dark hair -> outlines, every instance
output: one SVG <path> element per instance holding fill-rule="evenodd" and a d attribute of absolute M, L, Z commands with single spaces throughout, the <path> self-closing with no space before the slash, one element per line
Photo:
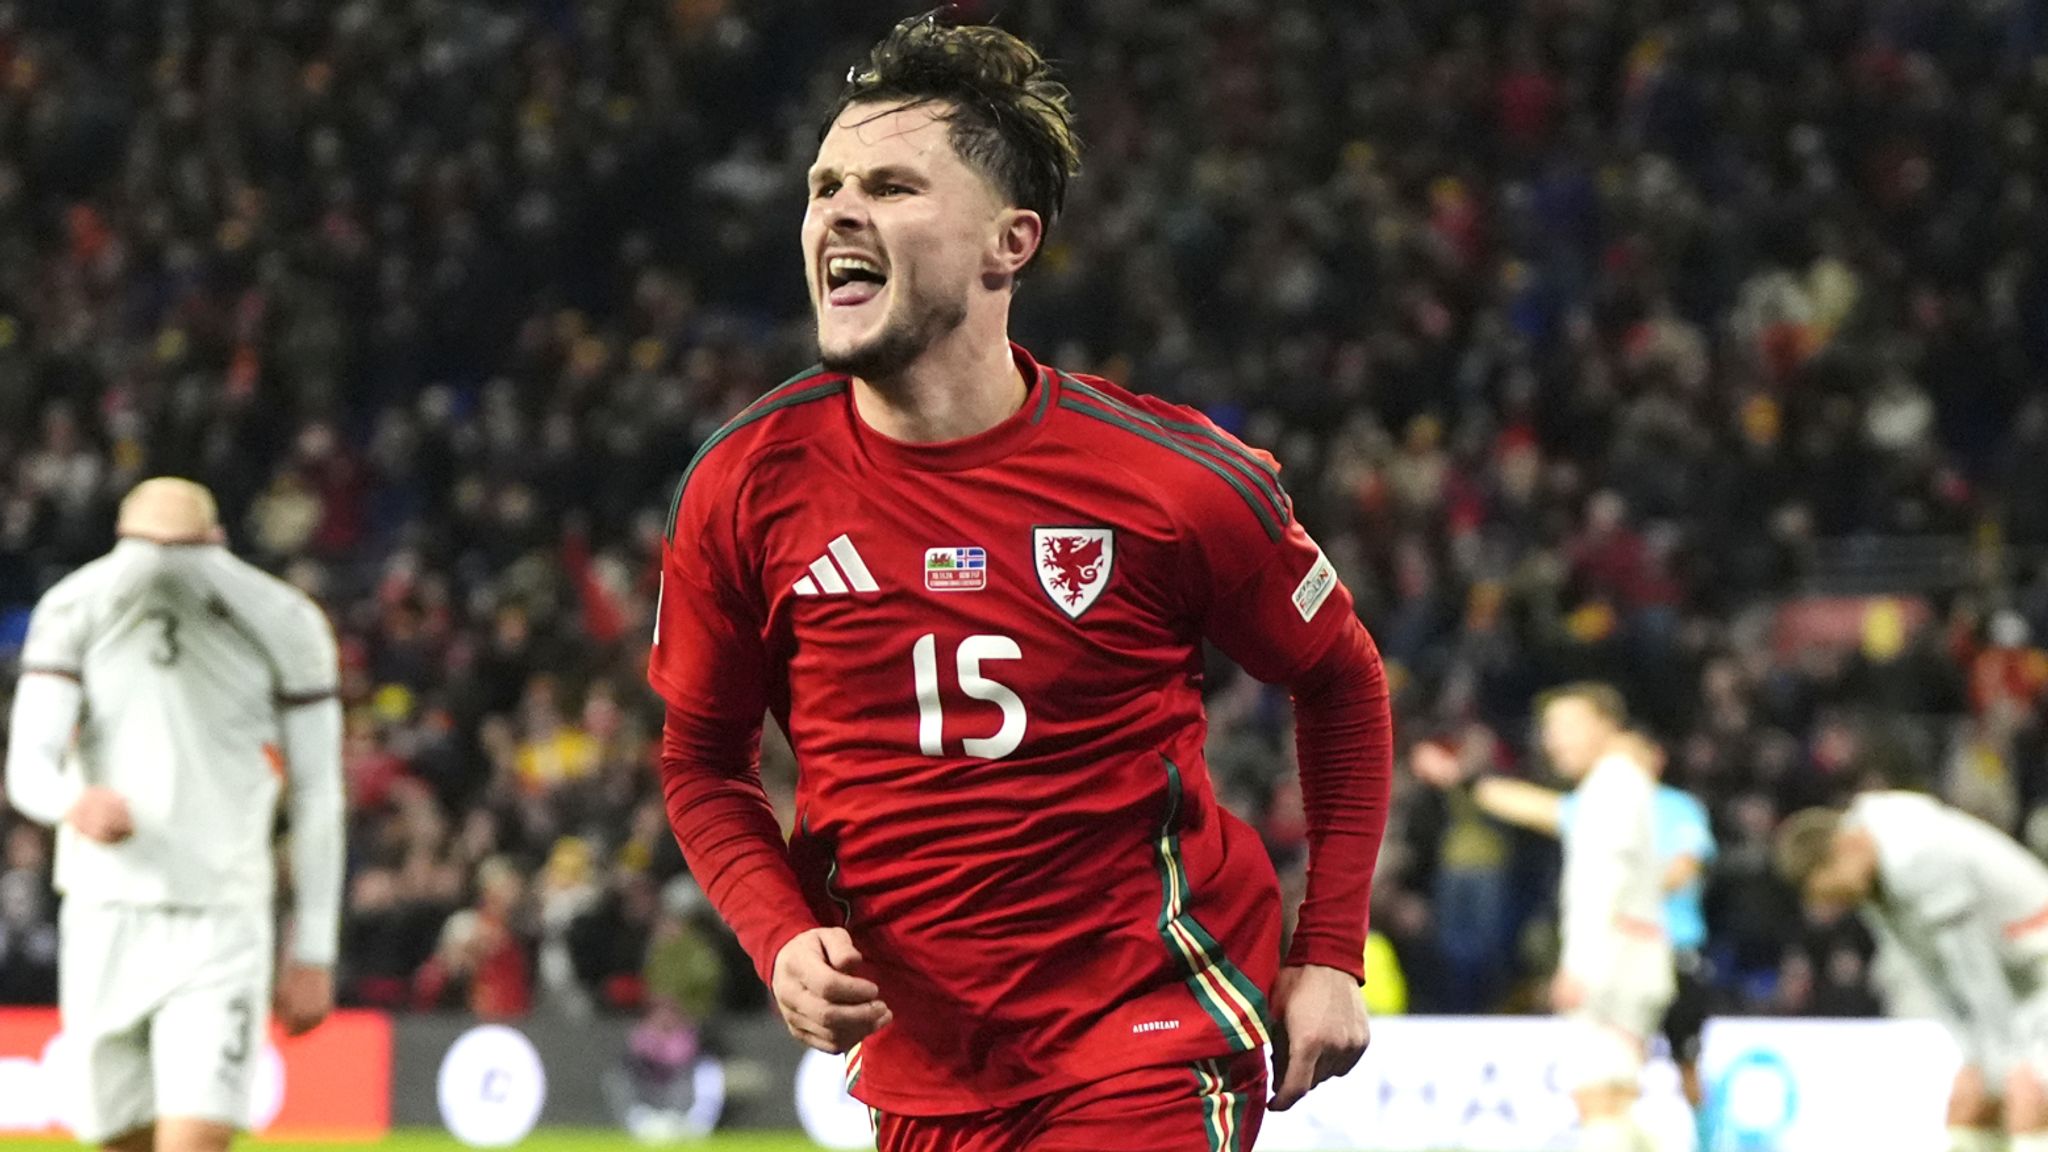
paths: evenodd
<path fill-rule="evenodd" d="M 821 140 L 848 107 L 861 103 L 903 101 L 912 104 L 945 104 L 951 145 L 963 160 L 983 173 L 1015 205 L 1038 213 L 1048 231 L 1062 209 L 1069 180 L 1079 172 L 1079 145 L 1066 87 L 1053 78 L 1049 63 L 1028 42 L 993 26 L 949 24 L 944 8 L 900 21 L 871 51 L 865 65 L 855 65 L 819 130 Z"/>

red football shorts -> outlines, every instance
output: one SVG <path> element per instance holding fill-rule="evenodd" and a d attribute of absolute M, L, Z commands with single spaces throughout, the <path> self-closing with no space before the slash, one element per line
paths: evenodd
<path fill-rule="evenodd" d="M 878 1152 L 1174 1152 L 1250 1152 L 1263 1119 L 1268 1083 L 1263 1052 L 1257 1050 L 1228 1057 L 1136 1070 L 998 1111 L 922 1118 L 874 1112 Z"/>

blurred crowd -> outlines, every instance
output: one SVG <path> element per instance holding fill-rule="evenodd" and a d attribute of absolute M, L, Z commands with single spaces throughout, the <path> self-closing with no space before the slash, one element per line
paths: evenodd
<path fill-rule="evenodd" d="M 2018 834 L 2048 839 L 2040 695 L 2048 673 L 2048 389 L 2048 28 L 2027 0 L 1369 1 L 1024 0 L 958 6 L 1033 38 L 1064 66 L 1089 148 L 1065 218 L 1017 300 L 1014 334 L 1048 360 L 1191 404 L 1282 459 L 1301 516 L 1343 573 L 1389 662 L 1403 743 L 1430 736 L 1487 769 L 1543 777 L 1528 740 L 1531 695 L 1564 679 L 1612 679 L 1672 753 L 1668 778 L 1707 801 L 1724 848 L 1709 878 L 1710 950 L 1730 1009 L 1868 1012 L 1867 945 L 1852 923 L 1813 921 L 1769 874 L 1767 841 L 1780 815 L 1875 779 L 1937 789 Z M 342 637 L 351 845 L 342 995 L 351 1003 L 517 1017 L 537 1008 L 702 1015 L 760 1003 L 758 986 L 681 868 L 652 772 L 660 711 L 641 678 L 668 491 L 698 441 L 812 354 L 796 238 L 819 101 L 906 4 L 764 0 L 0 0 L 0 646 L 14 645 L 39 591 L 108 546 L 114 500 L 145 474 L 185 473 L 215 488 L 237 547 L 318 597 Z M 1556 851 L 1456 810 L 1402 772 L 1374 912 L 1418 1011 L 1512 1007 L 1547 962 L 1547 889 Z M 1214 771 L 1297 886 L 1304 828 L 1281 694 L 1218 666 L 1211 682 Z M 0 815 L 0 1001 L 47 999 L 53 933 L 46 839 Z M 1836 591 L 1886 599 L 1831 602 L 1833 626 L 1789 627 L 1787 604 Z M 770 789 L 786 805 L 794 764 L 771 748 Z"/>

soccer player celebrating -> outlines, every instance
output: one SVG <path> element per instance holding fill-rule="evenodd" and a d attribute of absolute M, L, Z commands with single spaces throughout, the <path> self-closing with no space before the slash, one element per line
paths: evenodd
<path fill-rule="evenodd" d="M 25 816 L 60 829 L 56 879 L 65 897 L 60 919 L 59 994 L 63 1030 L 76 1049 L 84 1087 L 68 1119 L 77 1137 L 125 1152 L 221 1152 L 245 1124 L 272 996 L 273 827 L 281 791 L 289 797 L 295 914 L 286 963 L 275 986 L 275 1008 L 288 1033 L 314 1028 L 330 1011 L 343 875 L 343 812 L 336 646 L 325 616 L 305 595 L 226 552 L 210 493 L 189 481 L 161 477 L 140 483 L 120 506 L 115 549 L 56 584 L 35 607 L 22 653 L 6 766 L 7 798 Z"/>
<path fill-rule="evenodd" d="M 747 948 L 795 1037 L 850 1058 L 851 1091 L 874 1109 L 881 1149 L 1249 1149 L 1268 1101 L 1263 1046 L 1275 1053 L 1275 1109 L 1356 1063 L 1369 1037 L 1358 989 L 1371 877 L 1383 828 L 1391 764 L 1390 720 L 1381 663 L 1330 563 L 1295 521 L 1271 461 L 1192 412 L 1040 364 L 1006 337 L 1010 301 L 1079 167 L 1067 96 L 1033 48 L 1004 32 L 925 17 L 901 23 L 851 76 L 822 132 L 801 239 L 824 364 L 769 393 L 704 442 L 678 487 L 649 676 L 668 704 L 662 764 L 669 815 L 692 869 Z M 1279 888 L 1258 837 L 1222 807 L 1205 766 L 1200 646 L 1206 637 L 1258 677 L 1292 689 L 1312 855 L 1307 895 L 1283 964 Z M 758 736 L 765 711 L 787 731 L 799 764 L 796 828 L 787 846 L 758 780 Z"/>
<path fill-rule="evenodd" d="M 1569 822 L 1562 827 L 1561 956 L 1552 991 L 1553 1006 L 1574 1021 L 1576 1031 L 1568 1072 L 1581 1121 L 1580 1147 L 1587 1152 L 1634 1152 L 1652 1143 L 1632 1115 L 1647 1046 L 1674 995 L 1673 950 L 1662 922 L 1662 883 L 1654 832 L 1655 780 L 1641 740 L 1623 731 L 1625 707 L 1620 693 L 1606 684 L 1567 685 L 1546 695 L 1539 706 L 1542 745 L 1556 772 L 1576 783 Z"/>
<path fill-rule="evenodd" d="M 1886 959 L 1913 1003 L 1934 1006 L 1963 1049 L 1964 1061 L 1951 1090 L 1949 1147 L 1956 1152 L 1987 1152 L 2001 1146 L 1996 1131 L 2001 1105 L 2012 1152 L 2048 1152 L 2048 866 L 1994 828 L 1928 796 L 1879 790 L 1858 795 L 1845 812 L 1811 808 L 1786 819 L 1776 843 L 1777 871 L 1815 906 L 1860 910 Z"/>

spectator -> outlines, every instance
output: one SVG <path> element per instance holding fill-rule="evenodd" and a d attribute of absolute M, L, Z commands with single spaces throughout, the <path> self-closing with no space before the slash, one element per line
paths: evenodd
<path fill-rule="evenodd" d="M 1484 1011 L 1495 1003 L 1505 982 L 1510 921 L 1508 872 L 1511 848 L 1507 833 L 1479 809 L 1468 790 L 1454 786 L 1494 767 L 1495 742 L 1490 732 L 1480 729 L 1467 732 L 1456 746 L 1428 741 L 1418 744 L 1410 755 L 1414 772 L 1443 791 L 1444 813 L 1433 900 L 1438 932 L 1437 947 L 1446 966 L 1442 1005 L 1448 1011 L 1468 1014 Z"/>
<path fill-rule="evenodd" d="M 455 903 L 452 891 L 458 879 L 451 874 L 439 885 L 421 873 L 423 869 L 364 868 L 352 881 L 343 936 L 342 969 L 338 982 L 340 999 L 344 1004 L 392 1009 L 407 1005 L 413 974 L 429 961 Z"/>
<path fill-rule="evenodd" d="M 507 1021 L 522 1018 L 531 1009 L 533 992 L 527 942 L 519 926 L 525 885 L 515 865 L 502 857 L 492 857 L 479 868 L 477 905 L 448 917 L 435 952 L 414 977 L 413 1005 L 421 1009 L 464 1006 L 480 1020 Z"/>
<path fill-rule="evenodd" d="M 566 722 L 553 678 L 544 675 L 535 677 L 528 682 L 522 709 L 524 728 L 517 754 L 517 769 L 522 788 L 542 793 L 566 783 L 584 780 L 597 770 L 601 747 L 588 733 Z"/>
<path fill-rule="evenodd" d="M 537 971 L 540 1002 L 574 1019 L 588 1018 L 593 1008 L 592 998 L 572 955 L 572 937 L 580 920 L 592 913 L 601 896 L 592 878 L 591 847 L 580 838 L 569 836 L 557 840 L 537 881 L 537 899 L 540 930 Z"/>
<path fill-rule="evenodd" d="M 41 1004 L 53 1002 L 57 986 L 57 932 L 55 903 L 48 891 L 49 851 L 41 831 L 30 824 L 16 824 L 6 836 L 0 871 L 0 1004 Z"/>
<path fill-rule="evenodd" d="M 661 911 L 647 955 L 645 980 L 650 1011 L 681 1024 L 696 1028 L 711 1018 L 721 1000 L 726 968 L 712 937 L 722 930 L 710 927 L 715 921 L 701 892 L 688 878 L 678 878 L 663 891 Z"/>
<path fill-rule="evenodd" d="M 661 893 L 661 913 L 646 963 L 647 1011 L 630 1035 L 623 1069 L 607 1080 L 607 1091 L 628 1129 L 645 1138 L 701 1135 L 707 1125 L 696 1106 L 708 1086 L 699 1073 L 706 1046 L 704 1028 L 719 1003 L 725 976 L 718 951 L 706 938 L 716 920 L 701 890 L 688 878 L 678 878 Z"/>

